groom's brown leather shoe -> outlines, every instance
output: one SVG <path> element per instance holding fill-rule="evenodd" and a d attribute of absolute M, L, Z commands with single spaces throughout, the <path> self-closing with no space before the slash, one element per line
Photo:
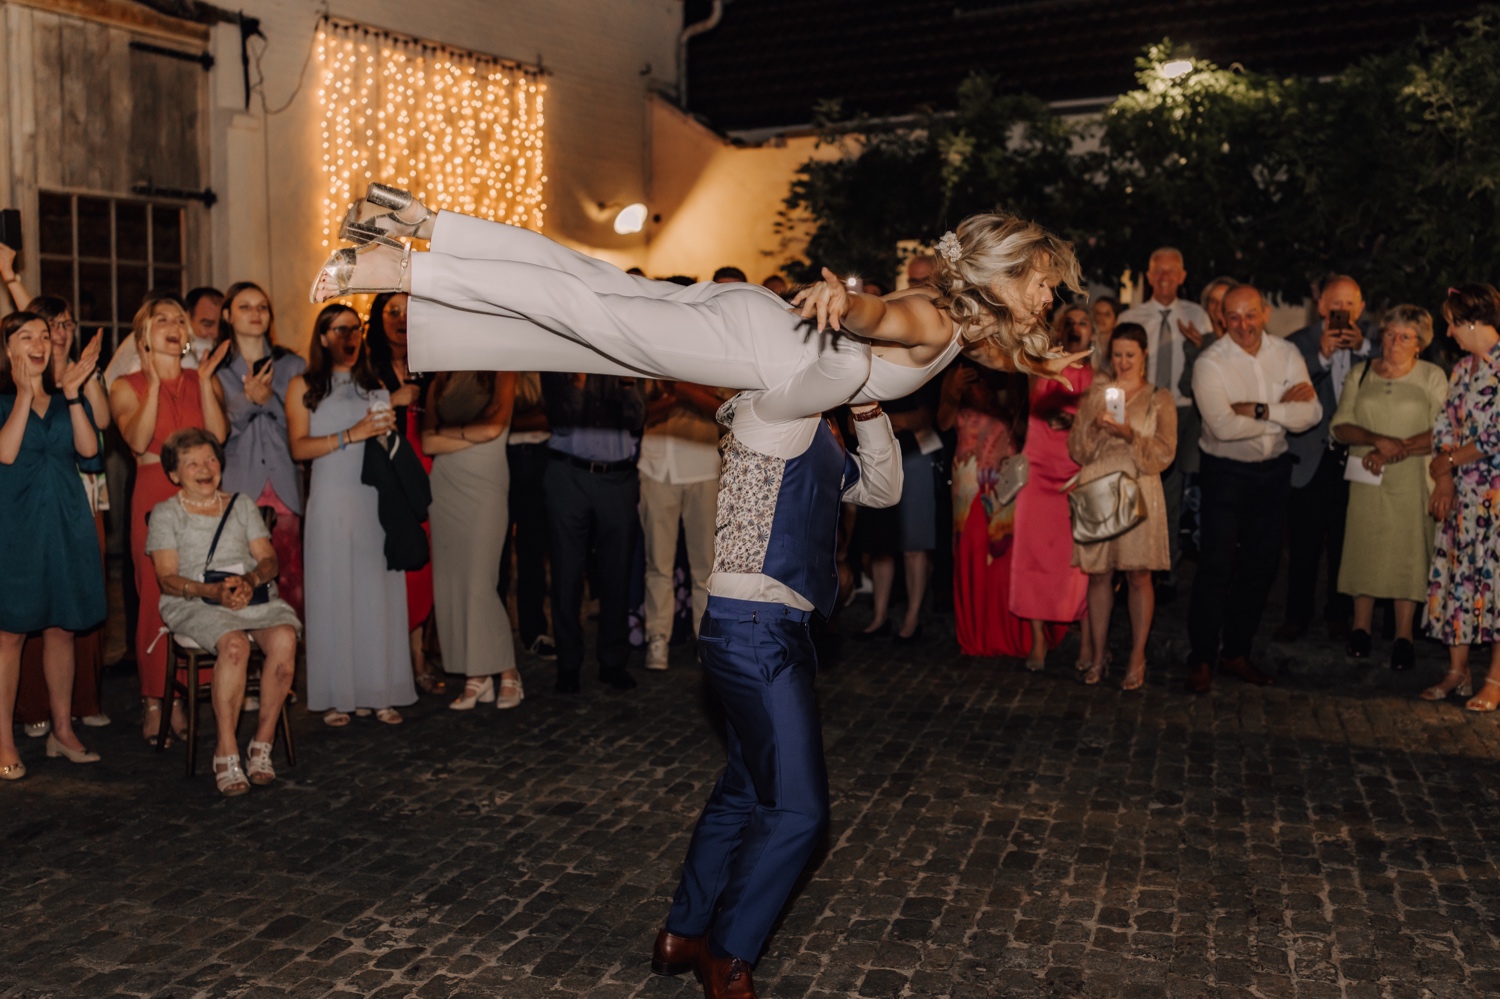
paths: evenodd
<path fill-rule="evenodd" d="M 663 928 L 659 933 L 653 948 L 651 966 L 654 973 L 668 976 L 681 974 L 694 969 L 698 963 L 700 953 L 706 950 L 704 937 L 687 937 L 675 935 Z"/>
<path fill-rule="evenodd" d="M 702 985 L 705 999 L 757 999 L 750 964 L 736 957 L 719 957 L 713 954 L 706 943 L 701 948 L 696 974 Z"/>

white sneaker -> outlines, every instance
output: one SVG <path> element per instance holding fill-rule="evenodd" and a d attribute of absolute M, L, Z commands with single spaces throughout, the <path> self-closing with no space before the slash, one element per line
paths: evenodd
<path fill-rule="evenodd" d="M 93 728 L 104 727 L 111 725 L 111 718 L 106 714 L 101 713 L 84 716 L 80 719 L 83 725 Z"/>
<path fill-rule="evenodd" d="M 24 723 L 23 730 L 28 737 L 37 738 L 48 735 L 51 730 L 51 726 L 50 721 L 44 721 L 33 723 Z"/>
<path fill-rule="evenodd" d="M 645 664 L 647 670 L 664 671 L 668 669 L 669 661 L 668 639 L 662 635 L 651 635 L 648 639 L 648 645 Z"/>

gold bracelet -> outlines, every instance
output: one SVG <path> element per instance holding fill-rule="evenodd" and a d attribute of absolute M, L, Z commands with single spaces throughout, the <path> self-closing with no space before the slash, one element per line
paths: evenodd
<path fill-rule="evenodd" d="M 859 413 L 851 412 L 852 419 L 857 422 L 863 422 L 875 419 L 883 413 L 880 403 L 876 402 L 873 408 L 867 411 Z"/>

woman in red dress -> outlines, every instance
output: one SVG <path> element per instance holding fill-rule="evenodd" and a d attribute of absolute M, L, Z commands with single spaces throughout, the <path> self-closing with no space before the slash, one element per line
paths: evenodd
<path fill-rule="evenodd" d="M 191 346 L 190 318 L 176 298 L 159 297 L 145 301 L 134 317 L 132 334 L 143 362 L 141 371 L 119 377 L 110 388 L 110 408 L 124 440 L 136 457 L 136 475 L 131 497 L 129 542 L 139 600 L 136 649 L 141 691 L 144 700 L 143 735 L 151 742 L 159 729 L 159 713 L 167 676 L 167 642 L 159 640 L 162 622 L 158 605 L 160 592 L 151 558 L 146 553 L 147 517 L 156 504 L 176 495 L 177 489 L 163 472 L 160 460 L 161 446 L 172 433 L 187 426 L 204 428 L 221 442 L 227 437 L 227 424 L 213 387 L 215 372 L 230 346 L 226 341 L 204 359 L 196 371 L 184 369 L 181 358 Z M 185 729 L 185 719 L 174 719 L 174 732 Z"/>
<path fill-rule="evenodd" d="M 1002 503 L 999 489 L 1002 465 L 1022 448 L 1027 387 L 1026 377 L 990 371 L 961 360 L 945 375 L 937 418 L 940 430 L 957 430 L 957 445 L 952 470 L 955 626 L 960 649 L 969 656 L 1026 658 L 1034 643 L 1029 621 L 1010 613 L 1011 564 L 1015 538 L 1015 499 Z M 1066 631 L 1064 625 L 1050 625 L 1044 639 L 1054 645 Z"/>

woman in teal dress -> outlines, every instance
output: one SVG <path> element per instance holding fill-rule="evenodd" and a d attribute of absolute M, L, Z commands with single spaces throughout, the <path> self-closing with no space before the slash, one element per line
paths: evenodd
<path fill-rule="evenodd" d="M 1450 290 L 1443 308 L 1450 335 L 1465 352 L 1452 373 L 1447 401 L 1433 428 L 1430 473 L 1435 483 L 1429 509 L 1440 524 L 1432 562 L 1427 603 L 1428 634 L 1449 646 L 1449 671 L 1441 683 L 1423 692 L 1424 699 L 1440 699 L 1455 691 L 1465 694 L 1470 690 L 1469 649 L 1476 644 L 1490 645 L 1490 666 L 1483 689 L 1466 704 L 1470 711 L 1494 711 L 1500 702 L 1500 611 L 1496 605 L 1495 579 L 1500 570 L 1500 531 L 1494 515 L 1500 503 L 1500 329 L 1500 292 L 1490 285 L 1473 284 Z"/>
<path fill-rule="evenodd" d="M 85 764 L 100 758 L 85 749 L 72 729 L 71 710 L 74 664 L 74 633 L 97 625 L 107 616 L 103 581 L 98 571 L 98 541 L 79 471 L 102 471 L 98 433 L 81 388 L 98 363 L 99 336 L 53 381 L 48 323 L 30 312 L 14 312 L 0 320 L 0 512 L 0 646 L 0 780 L 17 780 L 25 774 L 13 737 L 13 714 L 23 646 L 28 632 L 43 631 L 45 669 L 53 726 L 46 745 L 46 755 Z"/>

